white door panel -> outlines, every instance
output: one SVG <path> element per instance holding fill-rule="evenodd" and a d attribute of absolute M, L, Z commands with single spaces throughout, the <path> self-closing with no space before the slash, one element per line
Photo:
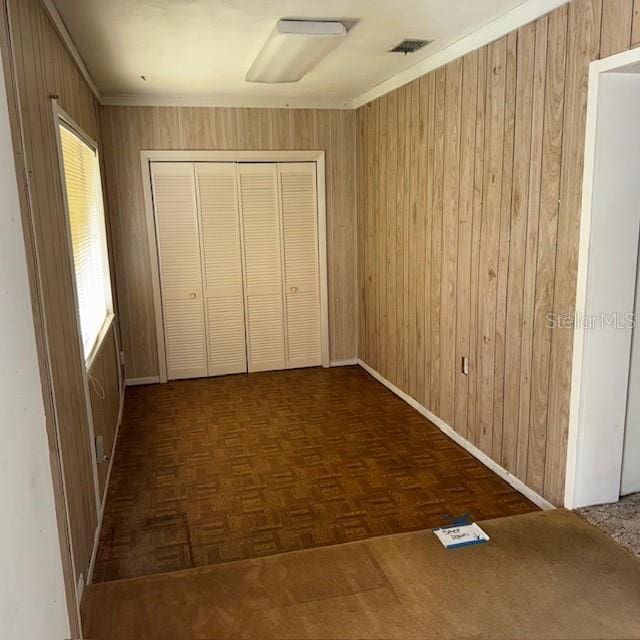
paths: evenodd
<path fill-rule="evenodd" d="M 163 309 L 168 377 L 172 379 L 321 365 L 322 360 L 316 163 L 153 162 L 151 167 Z"/>
<path fill-rule="evenodd" d="M 165 339 L 168 379 L 197 377 L 207 375 L 207 356 L 203 301 L 201 262 L 193 163 L 152 163 L 152 169 L 158 250 L 165 332 Z"/>
<path fill-rule="evenodd" d="M 248 364 L 249 371 L 284 369 L 286 365 L 284 313 L 282 294 L 282 263 L 280 218 L 277 191 L 277 167 L 274 163 L 239 164 L 239 173 L 244 251 L 246 312 L 247 316 Z"/>
<path fill-rule="evenodd" d="M 317 216 L 316 178 L 315 163 L 279 163 L 278 170 L 282 216 L 283 242 L 284 284 L 286 308 L 287 368 L 321 365 L 321 332 Z"/>
<path fill-rule="evenodd" d="M 208 375 L 217 375 L 247 372 L 245 334 L 244 301 L 237 176 L 237 165 L 233 163 L 197 163 L 195 167 L 199 201 L 203 264 L 205 310 L 208 344 Z"/>

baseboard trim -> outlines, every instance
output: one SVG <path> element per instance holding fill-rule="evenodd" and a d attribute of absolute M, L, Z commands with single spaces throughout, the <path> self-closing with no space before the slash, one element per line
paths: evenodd
<path fill-rule="evenodd" d="M 110 481 L 113 466 L 117 447 L 119 433 L 123 415 L 125 395 L 125 389 L 124 386 L 121 390 L 119 408 L 116 429 L 114 436 L 114 441 L 108 468 L 99 514 L 98 521 L 95 533 L 93 546 L 90 563 L 87 573 L 86 585 L 92 584 L 95 565 L 103 521 L 106 502 Z"/>
<path fill-rule="evenodd" d="M 359 364 L 359 362 L 357 358 L 353 358 L 351 359 L 335 360 L 330 362 L 330 367 L 350 366 Z"/>
<path fill-rule="evenodd" d="M 543 510 L 555 509 L 555 506 L 541 496 L 466 439 L 459 434 L 449 425 L 431 412 L 413 398 L 401 390 L 374 369 L 359 358 L 357 363 L 378 381 L 402 399 L 434 424 L 446 435 L 466 450 L 483 464 L 503 479 L 516 490 L 522 494 Z"/>
<path fill-rule="evenodd" d="M 126 379 L 125 384 L 127 386 L 134 386 L 160 383 L 160 376 L 148 376 L 150 377 L 128 378 Z"/>

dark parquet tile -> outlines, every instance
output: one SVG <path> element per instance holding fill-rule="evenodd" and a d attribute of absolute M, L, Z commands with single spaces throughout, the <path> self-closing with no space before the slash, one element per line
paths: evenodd
<path fill-rule="evenodd" d="M 530 512 L 536 507 L 357 366 L 328 369 L 311 369 L 221 377 L 129 388 L 106 507 L 94 577 L 97 582 L 146 575 L 437 526 L 447 522 L 447 517 L 468 513 L 478 520 Z"/>

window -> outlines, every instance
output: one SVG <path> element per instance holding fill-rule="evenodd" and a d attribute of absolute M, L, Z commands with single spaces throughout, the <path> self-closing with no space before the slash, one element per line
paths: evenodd
<path fill-rule="evenodd" d="M 111 290 L 105 236 L 105 227 L 99 164 L 96 149 L 88 144 L 65 122 L 60 119 L 59 130 L 72 245 L 78 308 L 85 360 L 89 360 L 104 326 L 111 313 Z"/>

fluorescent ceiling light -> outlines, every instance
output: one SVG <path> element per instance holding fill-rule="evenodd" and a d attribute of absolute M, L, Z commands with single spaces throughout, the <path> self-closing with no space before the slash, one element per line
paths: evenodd
<path fill-rule="evenodd" d="M 297 82 L 312 69 L 342 41 L 348 32 L 342 22 L 330 21 L 312 21 L 280 20 L 262 48 L 244 79 L 250 82 L 276 83 Z"/>

